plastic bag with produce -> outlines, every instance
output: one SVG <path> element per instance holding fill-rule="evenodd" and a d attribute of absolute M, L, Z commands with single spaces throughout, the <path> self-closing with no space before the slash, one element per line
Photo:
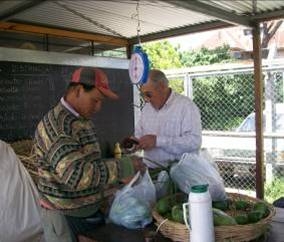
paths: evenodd
<path fill-rule="evenodd" d="M 119 191 L 116 193 L 115 198 L 112 204 L 109 215 L 110 220 L 114 223 L 132 229 L 143 228 L 147 225 L 152 222 L 151 210 L 156 201 L 156 192 L 155 187 L 147 169 L 143 176 L 138 172 L 135 176 L 130 183 L 125 186 Z"/>
<path fill-rule="evenodd" d="M 189 193 L 191 186 L 203 184 L 209 184 L 209 192 L 213 201 L 223 201 L 227 198 L 224 186 L 223 181 L 218 171 L 210 160 L 208 160 L 208 157 L 203 155 L 192 153 L 186 153 L 182 155 L 182 156 L 179 162 L 171 167 L 170 171 L 170 175 L 172 179 L 184 193 Z"/>

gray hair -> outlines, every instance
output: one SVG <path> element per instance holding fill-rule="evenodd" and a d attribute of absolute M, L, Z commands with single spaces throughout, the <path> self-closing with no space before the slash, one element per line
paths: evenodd
<path fill-rule="evenodd" d="M 149 74 L 149 78 L 155 85 L 159 83 L 161 83 L 167 86 L 168 86 L 169 82 L 165 74 L 161 71 L 157 69 L 153 69 L 151 70 L 150 70 Z"/>

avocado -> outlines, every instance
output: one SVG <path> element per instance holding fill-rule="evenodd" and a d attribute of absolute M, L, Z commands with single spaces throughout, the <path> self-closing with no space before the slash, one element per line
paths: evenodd
<path fill-rule="evenodd" d="M 267 205 L 263 202 L 258 202 L 254 204 L 253 209 L 254 211 L 258 210 L 259 211 L 263 211 L 263 212 L 267 209 Z"/>
<path fill-rule="evenodd" d="M 230 216 L 221 210 L 214 208 L 213 209 L 213 214 L 214 226 L 218 226 L 231 225 L 236 225 L 237 223 L 234 218 Z"/>
<path fill-rule="evenodd" d="M 268 207 L 264 213 L 262 218 L 266 218 L 270 213 L 270 209 L 269 211 Z"/>
<path fill-rule="evenodd" d="M 169 200 L 167 198 L 163 198 L 159 200 L 156 205 L 156 208 L 159 214 L 163 215 L 167 213 L 168 212 L 170 212 L 170 208 L 171 210 Z"/>
<path fill-rule="evenodd" d="M 249 205 L 249 203 L 245 201 L 241 200 L 237 201 L 235 201 L 235 208 L 238 210 L 245 210 Z"/>
<path fill-rule="evenodd" d="M 171 214 L 173 221 L 175 221 L 179 223 L 184 223 L 183 212 L 183 210 L 181 206 L 180 205 L 177 205 L 173 206 L 171 210 Z"/>
<path fill-rule="evenodd" d="M 163 216 L 166 218 L 170 220 L 173 220 L 171 213 L 172 212 L 168 212 Z"/>
<path fill-rule="evenodd" d="M 269 214 L 269 209 L 267 205 L 263 202 L 258 202 L 254 204 L 252 212 L 253 211 L 258 211 L 262 213 L 263 214 L 262 217 L 263 218 L 268 216 Z"/>
<path fill-rule="evenodd" d="M 259 211 L 252 211 L 248 213 L 248 219 L 250 223 L 255 223 L 261 220 L 264 214 L 263 212 Z"/>
<path fill-rule="evenodd" d="M 247 215 L 239 215 L 234 217 L 236 222 L 238 223 L 236 224 L 242 225 L 247 224 L 249 222 L 248 217 Z"/>
<path fill-rule="evenodd" d="M 212 207 L 218 209 L 223 210 L 221 211 L 225 211 L 229 208 L 228 204 L 229 205 L 228 201 L 226 200 L 222 201 L 213 201 L 212 203 Z"/>

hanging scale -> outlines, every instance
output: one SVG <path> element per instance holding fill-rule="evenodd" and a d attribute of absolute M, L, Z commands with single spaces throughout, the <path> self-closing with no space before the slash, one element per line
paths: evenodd
<path fill-rule="evenodd" d="M 149 62 L 147 54 L 142 50 L 140 36 L 141 27 L 140 26 L 139 5 L 139 0 L 137 2 L 136 10 L 137 14 L 136 13 L 138 23 L 137 26 L 137 36 L 139 44 L 135 47 L 130 59 L 129 66 L 129 74 L 131 82 L 136 85 L 141 85 L 145 83 L 146 83 L 148 77 L 149 67 Z"/>

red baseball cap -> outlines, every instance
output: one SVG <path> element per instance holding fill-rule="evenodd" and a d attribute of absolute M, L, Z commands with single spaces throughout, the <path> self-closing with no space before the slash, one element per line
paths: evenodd
<path fill-rule="evenodd" d="M 111 91 L 109 86 L 108 79 L 106 75 L 101 69 L 97 68 L 86 67 L 83 67 L 76 69 L 72 75 L 71 82 L 72 83 L 80 83 L 95 87 L 105 96 L 112 99 L 119 99 L 118 95 Z"/>

